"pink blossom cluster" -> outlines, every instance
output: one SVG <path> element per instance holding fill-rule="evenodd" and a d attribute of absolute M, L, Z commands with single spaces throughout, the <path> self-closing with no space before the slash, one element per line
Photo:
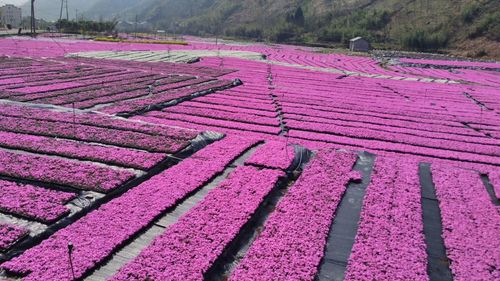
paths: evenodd
<path fill-rule="evenodd" d="M 37 136 L 3 132 L 0 131 L 0 146 L 7 147 L 11 149 L 19 149 L 36 153 L 54 155 L 109 164 L 146 170 L 151 168 L 157 163 L 166 157 L 164 154 L 147 152 L 117 147 L 106 146 L 89 143 L 83 143 L 69 140 Z"/>
<path fill-rule="evenodd" d="M 40 244 L 28 250 L 18 257 L 4 263 L 0 267 L 18 274 L 27 275 L 23 280 L 74 280 L 68 267 L 69 263 L 67 252 L 67 246 L 70 241 L 74 245 L 73 262 L 76 278 L 80 278 L 117 249 L 127 240 L 147 226 L 161 214 L 174 206 L 189 194 L 202 186 L 224 170 L 227 165 L 249 148 L 258 142 L 254 139 L 243 139 L 235 136 L 231 136 L 219 141 L 196 153 L 191 157 L 155 176 L 119 197 L 112 200 L 69 226 L 58 231 Z"/>
<path fill-rule="evenodd" d="M 47 183 L 66 185 L 81 189 L 107 192 L 116 188 L 131 178 L 135 177 L 135 174 L 127 170 L 117 170 L 107 167 L 85 162 L 81 162 L 51 157 L 28 154 L 20 154 L 8 151 L 0 150 L 0 175 L 8 176 L 18 178 L 41 181 Z"/>
<path fill-rule="evenodd" d="M 22 184 L 1 180 L 0 181 L 0 210 L 5 212 L 14 214 L 46 223 L 50 223 L 69 213 L 69 209 L 64 206 L 64 204 L 75 198 L 77 194 L 52 190 L 30 185 Z"/>
<path fill-rule="evenodd" d="M 271 141 L 267 141 L 264 145 L 258 148 L 256 152 L 244 163 L 269 168 L 273 168 L 285 170 L 290 167 L 295 157 L 295 150 L 293 146 L 285 142 Z"/>
<path fill-rule="evenodd" d="M 432 173 L 441 212 L 443 228 L 443 235 L 447 256 L 452 261 L 450 265 L 455 281 L 490 280 L 500 280 L 500 253 L 499 249 L 500 243 L 499 235 L 500 231 L 500 213 L 497 206 L 492 205 L 479 174 L 474 171 L 456 168 L 451 168 L 440 165 L 432 165 Z"/>
<path fill-rule="evenodd" d="M 5 224 L 0 224 L 0 252 L 6 251 L 7 250 L 18 241 L 28 234 L 28 230 L 25 229 L 17 226 Z"/>
<path fill-rule="evenodd" d="M 164 233 L 155 239 L 153 243 L 143 250 L 140 255 L 122 269 L 110 280 L 143 280 L 147 279 L 160 280 L 202 280 L 204 275 L 212 264 L 223 251 L 226 245 L 233 240 L 240 230 L 274 187 L 279 177 L 285 175 L 281 171 L 265 169 L 261 170 L 249 166 L 239 167 L 231 173 L 229 177 L 208 194 L 202 202 L 197 205 L 181 218 Z"/>
<path fill-rule="evenodd" d="M 357 158 L 355 154 L 336 152 L 332 150 L 323 150 L 318 153 L 286 195 L 280 202 L 265 224 L 264 229 L 253 243 L 245 256 L 238 265 L 230 279 L 235 280 L 314 280 L 318 267 L 323 256 L 327 238 L 334 214 L 351 177 L 351 170 Z"/>
<path fill-rule="evenodd" d="M 377 157 L 370 184 L 367 189 L 363 202 L 363 207 L 355 242 L 349 260 L 345 280 L 429 280 L 427 273 L 427 255 L 423 232 L 423 228 L 420 185 L 417 162 L 400 158 L 389 158 Z"/>

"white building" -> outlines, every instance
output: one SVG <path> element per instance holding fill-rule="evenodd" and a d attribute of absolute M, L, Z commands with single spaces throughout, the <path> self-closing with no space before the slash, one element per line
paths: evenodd
<path fill-rule="evenodd" d="M 17 28 L 21 26 L 22 22 L 22 9 L 10 4 L 7 4 L 2 7 L 0 7 L 0 25 L 4 25 L 5 26 L 9 25 L 13 28 Z"/>

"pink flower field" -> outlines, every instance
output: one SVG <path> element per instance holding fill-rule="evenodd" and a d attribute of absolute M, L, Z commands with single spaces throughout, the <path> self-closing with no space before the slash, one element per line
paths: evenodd
<path fill-rule="evenodd" d="M 13 37 L 0 39 L 0 280 L 310 280 L 419 280 L 442 281 L 500 280 L 500 63 L 404 58 L 386 64 L 376 57 L 324 53 L 312 48 L 283 45 L 215 43 L 201 38 L 186 37 L 188 45 L 116 43 L 47 37 L 33 38 Z"/>

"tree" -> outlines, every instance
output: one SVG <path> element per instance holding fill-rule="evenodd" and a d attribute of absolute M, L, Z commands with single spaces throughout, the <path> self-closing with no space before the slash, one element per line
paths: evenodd
<path fill-rule="evenodd" d="M 299 6 L 296 10 L 294 16 L 294 23 L 300 26 L 304 26 L 305 22 L 305 19 L 304 14 L 302 9 L 303 8 Z"/>

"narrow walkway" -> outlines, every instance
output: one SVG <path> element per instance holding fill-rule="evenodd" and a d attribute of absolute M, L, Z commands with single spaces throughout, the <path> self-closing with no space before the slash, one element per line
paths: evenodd
<path fill-rule="evenodd" d="M 232 162 L 224 171 L 221 175 L 217 177 L 193 195 L 185 200 L 174 209 L 173 211 L 166 214 L 155 222 L 152 226 L 127 245 L 113 255 L 109 261 L 99 268 L 94 271 L 91 275 L 84 279 L 87 281 L 101 281 L 106 280 L 114 275 L 122 267 L 131 261 L 157 237 L 163 233 L 167 227 L 173 224 L 193 207 L 205 198 L 208 192 L 216 187 L 221 182 L 226 179 L 229 174 L 238 166 L 242 166 L 245 162 L 258 147 L 254 147 Z"/>
<path fill-rule="evenodd" d="M 428 262 L 427 272 L 431 281 L 452 281 L 453 279 L 451 271 L 449 266 L 450 262 L 446 255 L 446 251 L 442 237 L 442 228 L 441 213 L 438 202 L 430 168 L 430 164 L 421 163 L 419 169 L 420 181 L 422 196 L 422 206 L 425 241 L 427 246 Z"/>
<path fill-rule="evenodd" d="M 352 250 L 357 232 L 366 189 L 369 185 L 376 156 L 365 152 L 361 152 L 353 170 L 361 172 L 363 177 L 360 183 L 351 182 L 348 186 L 340 204 L 336 211 L 335 217 L 331 227 L 327 243 L 325 254 L 316 279 L 318 281 L 343 281 L 347 263 Z"/>

